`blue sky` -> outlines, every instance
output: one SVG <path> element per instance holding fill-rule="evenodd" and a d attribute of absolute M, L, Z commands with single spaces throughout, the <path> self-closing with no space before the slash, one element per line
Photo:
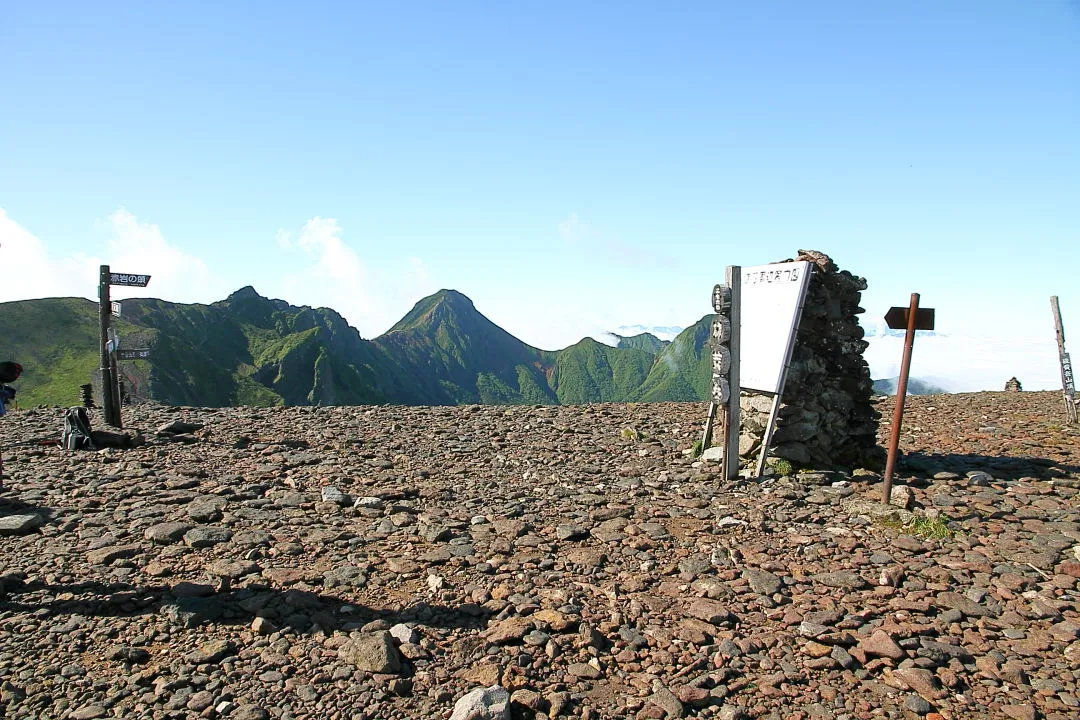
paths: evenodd
<path fill-rule="evenodd" d="M 895 373 L 901 346 L 879 332 L 883 313 L 916 291 L 937 311 L 939 334 L 917 341 L 913 371 L 961 390 L 998 389 L 1014 374 L 1030 389 L 1060 387 L 1048 296 L 1059 294 L 1067 327 L 1080 328 L 1077 256 L 1080 234 L 1080 7 L 1076 0 L 955 2 L 452 3 L 18 3 L 5 8 L 0 24 L 0 261 L 6 268 L 0 301 L 59 294 L 93 297 L 97 263 L 155 275 L 147 294 L 180 301 L 213 302 L 245 284 L 291 303 L 334 306 L 368 338 L 384 331 L 420 297 L 444 286 L 464 291 L 493 320 L 529 343 L 550 349 L 619 328 L 685 326 L 709 311 L 710 290 L 729 264 L 754 265 L 791 257 L 800 247 L 827 251 L 841 267 L 868 278 L 864 324 L 874 336 L 868 355 L 875 377 Z"/>

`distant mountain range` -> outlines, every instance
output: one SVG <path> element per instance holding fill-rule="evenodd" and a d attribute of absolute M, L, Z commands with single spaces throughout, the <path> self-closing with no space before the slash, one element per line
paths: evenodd
<path fill-rule="evenodd" d="M 648 333 L 618 338 L 615 348 L 588 337 L 561 351 L 542 351 L 519 340 L 478 313 L 471 300 L 455 290 L 443 290 L 423 299 L 385 334 L 367 341 L 333 309 L 300 307 L 261 296 L 252 287 L 246 287 L 211 305 L 174 303 L 156 299 L 127 299 L 114 323 L 123 348 L 149 347 L 151 359 L 121 362 L 128 385 L 137 395 L 170 404 L 195 406 L 349 404 L 573 404 L 610 401 L 692 401 L 708 398 L 711 369 L 707 340 L 712 315 L 707 315 L 667 343 Z M 5 355 L 17 359 L 27 368 L 17 387 L 22 405 L 78 403 L 80 385 L 91 381 L 97 367 L 97 303 L 80 298 L 49 298 L 0 304 L 0 335 Z"/>
<path fill-rule="evenodd" d="M 943 394 L 949 391 L 928 381 L 909 377 L 906 393 L 912 395 L 920 395 Z M 873 388 L 874 394 L 881 395 L 894 395 L 897 390 L 899 376 L 887 379 L 873 380 Z"/>

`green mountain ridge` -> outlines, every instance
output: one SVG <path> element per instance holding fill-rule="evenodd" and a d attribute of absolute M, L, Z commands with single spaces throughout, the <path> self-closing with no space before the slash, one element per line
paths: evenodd
<path fill-rule="evenodd" d="M 575 404 L 598 402 L 701 400 L 709 395 L 708 315 L 668 344 L 647 333 L 619 339 L 616 348 L 588 337 L 560 351 L 546 351 L 530 346 L 491 322 L 460 292 L 445 289 L 421 300 L 385 334 L 367 341 L 334 309 L 291 306 L 286 301 L 265 298 L 248 286 L 213 304 L 185 304 L 150 298 L 124 300 L 122 317 L 112 318 L 123 347 L 151 347 L 150 360 L 120 363 L 128 386 L 139 396 L 170 404 L 195 406 L 353 404 Z M 27 367 L 18 385 L 22 406 L 41 404 L 70 405 L 78 402 L 80 385 L 90 381 L 97 369 L 97 303 L 79 298 L 50 298 L 0 304 L 0 335 L 8 341 L 4 352 Z"/>

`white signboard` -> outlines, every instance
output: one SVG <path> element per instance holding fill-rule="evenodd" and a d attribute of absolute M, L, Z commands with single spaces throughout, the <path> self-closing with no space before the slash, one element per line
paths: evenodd
<path fill-rule="evenodd" d="M 776 394 L 780 392 L 791 353 L 811 270 L 811 262 L 801 261 L 741 268 L 740 334 L 740 388 Z"/>

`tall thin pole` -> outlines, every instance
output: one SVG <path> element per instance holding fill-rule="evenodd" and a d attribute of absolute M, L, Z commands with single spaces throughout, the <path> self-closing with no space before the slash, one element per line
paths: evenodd
<path fill-rule="evenodd" d="M 741 296 L 741 266 L 728 266 L 726 270 L 726 283 L 731 293 L 731 308 L 730 312 L 731 334 L 729 345 L 731 360 L 728 376 L 730 393 L 725 416 L 725 444 L 722 471 L 726 482 L 738 478 L 739 466 L 740 410 L 740 374 Z"/>
<path fill-rule="evenodd" d="M 110 288 L 111 273 L 109 265 L 101 265 L 100 269 L 99 282 L 99 325 L 100 375 L 102 394 L 103 418 L 106 424 L 119 427 L 119 414 L 116 410 L 114 402 L 114 383 L 111 370 L 111 359 L 107 344 L 110 324 L 111 307 Z"/>
<path fill-rule="evenodd" d="M 918 312 L 920 295 L 912 292 L 908 311 L 904 350 L 897 390 L 890 434 L 887 462 L 884 475 L 883 497 L 882 501 L 885 505 L 890 503 L 892 486 L 892 476 L 894 471 L 899 442 L 914 339 L 916 328 L 916 320 Z"/>
<path fill-rule="evenodd" d="M 1077 411 L 1075 401 L 1075 395 L 1074 380 L 1072 372 L 1071 361 L 1068 354 L 1065 350 L 1065 338 L 1058 300 L 1058 296 L 1051 296 L 1051 304 L 1055 326 L 1056 337 L 1059 353 L 1059 360 L 1062 379 L 1063 395 L 1066 411 L 1067 423 L 1077 424 Z"/>

